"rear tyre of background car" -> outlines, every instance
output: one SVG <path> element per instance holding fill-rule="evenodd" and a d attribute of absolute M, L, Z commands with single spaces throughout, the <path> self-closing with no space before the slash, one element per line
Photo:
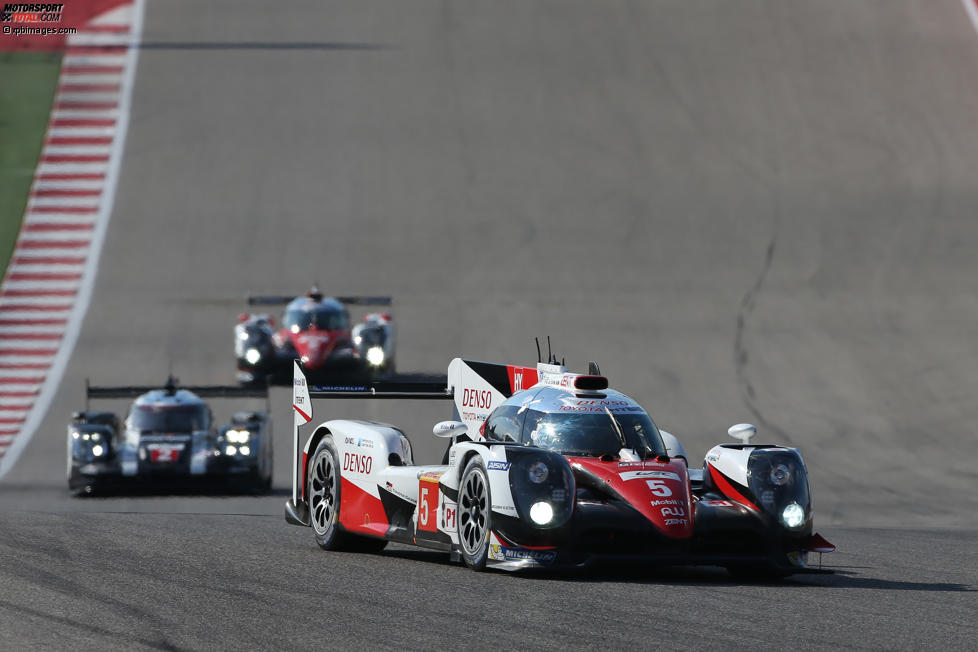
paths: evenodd
<path fill-rule="evenodd" d="M 460 553 L 464 563 L 473 570 L 480 571 L 485 569 L 489 552 L 489 540 L 491 529 L 491 498 L 487 471 L 480 458 L 476 456 L 465 466 L 460 483 L 458 506 L 458 529 Z"/>

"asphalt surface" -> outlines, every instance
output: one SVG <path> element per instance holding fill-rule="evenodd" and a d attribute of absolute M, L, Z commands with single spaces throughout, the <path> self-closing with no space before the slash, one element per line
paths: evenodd
<path fill-rule="evenodd" d="M 964 649 L 978 642 L 975 556 L 978 282 L 975 171 L 978 166 L 978 39 L 959 0 L 672 2 L 296 2 L 285 8 L 256 2 L 149 2 L 121 183 L 93 298 L 72 362 L 43 427 L 0 489 L 0 648 L 225 648 L 618 647 Z M 64 480 L 64 427 L 82 401 L 85 376 L 100 384 L 161 382 L 170 366 L 188 384 L 233 381 L 232 326 L 247 293 L 300 291 L 314 282 L 334 292 L 394 295 L 401 370 L 438 372 L 454 357 L 532 363 L 534 336 L 548 336 L 574 369 L 596 359 L 614 386 L 637 398 L 698 459 L 738 421 L 757 423 L 761 438 L 801 447 L 810 471 L 818 529 L 841 549 L 823 560 L 837 573 L 743 586 L 718 570 L 607 569 L 594 573 L 533 577 L 472 573 L 436 554 L 397 547 L 379 555 L 321 553 L 307 532 L 282 521 L 291 449 L 287 390 L 275 389 L 276 489 L 270 497 L 153 496 L 69 499 Z M 317 404 L 316 419 L 367 415 L 405 427 L 420 462 L 435 462 L 442 453 L 429 428 L 446 415 L 441 404 Z"/>

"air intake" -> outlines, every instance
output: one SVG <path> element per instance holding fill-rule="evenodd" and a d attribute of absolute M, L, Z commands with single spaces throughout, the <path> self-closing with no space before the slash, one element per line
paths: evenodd
<path fill-rule="evenodd" d="M 608 389 L 608 382 L 607 377 L 595 375 L 581 375 L 574 378 L 574 388 L 579 390 L 590 391 L 598 391 Z"/>

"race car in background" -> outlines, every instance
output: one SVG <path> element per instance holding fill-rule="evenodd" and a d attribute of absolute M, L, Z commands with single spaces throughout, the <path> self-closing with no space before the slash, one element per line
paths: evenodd
<path fill-rule="evenodd" d="M 413 385 L 374 382 L 368 386 L 310 389 L 297 362 L 294 366 L 293 404 L 295 419 L 292 496 L 284 510 L 288 523 L 311 527 L 317 544 L 324 549 L 379 550 L 390 540 L 444 551 L 477 571 L 489 567 L 507 570 L 585 565 L 604 559 L 628 559 L 668 565 L 719 565 L 738 575 L 783 576 L 821 570 L 808 565 L 809 552 L 830 552 L 835 548 L 813 531 L 813 514 L 805 464 L 798 449 L 749 442 L 756 428 L 741 423 L 728 430 L 740 443 L 719 444 L 709 451 L 702 467 L 689 468 L 687 455 L 676 437 L 658 429 L 648 413 L 630 397 L 611 389 L 593 362 L 589 374 L 575 374 L 551 357 L 550 362 L 527 367 L 453 359 L 443 382 Z M 455 419 L 435 424 L 433 434 L 450 440 L 443 465 L 414 465 L 410 441 L 398 427 L 361 419 L 335 419 L 320 423 L 301 446 L 298 426 L 312 420 L 312 400 L 322 398 L 444 399 L 453 401 Z"/>
<path fill-rule="evenodd" d="M 68 486 L 77 495 L 89 495 L 108 489 L 165 484 L 182 489 L 190 484 L 240 491 L 264 492 L 270 488 L 272 479 L 272 428 L 268 408 L 268 389 L 230 386 L 197 386 L 179 387 L 171 376 L 162 387 L 143 386 L 97 387 L 86 385 L 86 410 L 75 412 L 67 429 Z M 265 399 L 265 411 L 239 411 L 234 413 L 229 424 L 217 427 L 205 398 Z M 89 410 L 91 399 L 135 398 L 124 421 L 111 412 Z"/>
<path fill-rule="evenodd" d="M 260 296 L 247 298 L 250 306 L 286 305 L 280 327 L 270 314 L 242 313 L 234 329 L 234 349 L 237 360 L 238 382 L 246 385 L 263 384 L 267 381 L 285 385 L 291 379 L 293 359 L 300 359 L 308 374 L 317 379 L 360 378 L 394 371 L 394 333 L 391 313 L 369 313 L 352 329 L 348 306 L 392 306 L 392 299 L 388 297 L 343 296 L 326 297 L 315 286 L 306 296 Z"/>

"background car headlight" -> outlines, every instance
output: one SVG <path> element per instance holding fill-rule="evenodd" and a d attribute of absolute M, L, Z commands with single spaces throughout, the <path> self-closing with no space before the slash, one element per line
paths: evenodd
<path fill-rule="evenodd" d="M 541 461 L 537 461 L 530 465 L 528 472 L 530 481 L 537 484 L 544 482 L 549 475 L 549 469 L 545 463 Z"/>
<path fill-rule="evenodd" d="M 246 361 L 250 364 L 256 364 L 261 358 L 261 353 L 255 348 L 248 348 L 245 354 Z"/>
<path fill-rule="evenodd" d="M 379 366 L 383 364 L 385 356 L 383 349 L 377 346 L 375 346 L 368 349 L 366 357 L 369 363 L 374 366 Z"/>
<path fill-rule="evenodd" d="M 783 524 L 790 528 L 796 528 L 803 524 L 805 519 L 805 512 L 803 508 L 796 503 L 791 503 L 784 508 L 781 516 Z"/>
<path fill-rule="evenodd" d="M 250 455 L 250 447 L 246 445 L 239 447 L 239 452 L 241 455 L 246 456 Z"/>
<path fill-rule="evenodd" d="M 246 430 L 228 430 L 226 434 L 226 438 L 230 443 L 241 444 L 248 442 L 250 437 L 250 432 Z"/>
<path fill-rule="evenodd" d="M 225 454 L 231 456 L 236 455 L 237 453 L 237 447 L 233 445 L 228 445 L 225 449 Z"/>
<path fill-rule="evenodd" d="M 551 521 L 553 517 L 553 509 L 549 502 L 543 501 L 538 501 L 531 506 L 530 511 L 530 517 L 533 522 L 539 525 L 545 525 Z"/>
<path fill-rule="evenodd" d="M 96 457 L 102 456 L 105 450 L 101 444 L 95 444 L 91 450 L 93 455 Z"/>

